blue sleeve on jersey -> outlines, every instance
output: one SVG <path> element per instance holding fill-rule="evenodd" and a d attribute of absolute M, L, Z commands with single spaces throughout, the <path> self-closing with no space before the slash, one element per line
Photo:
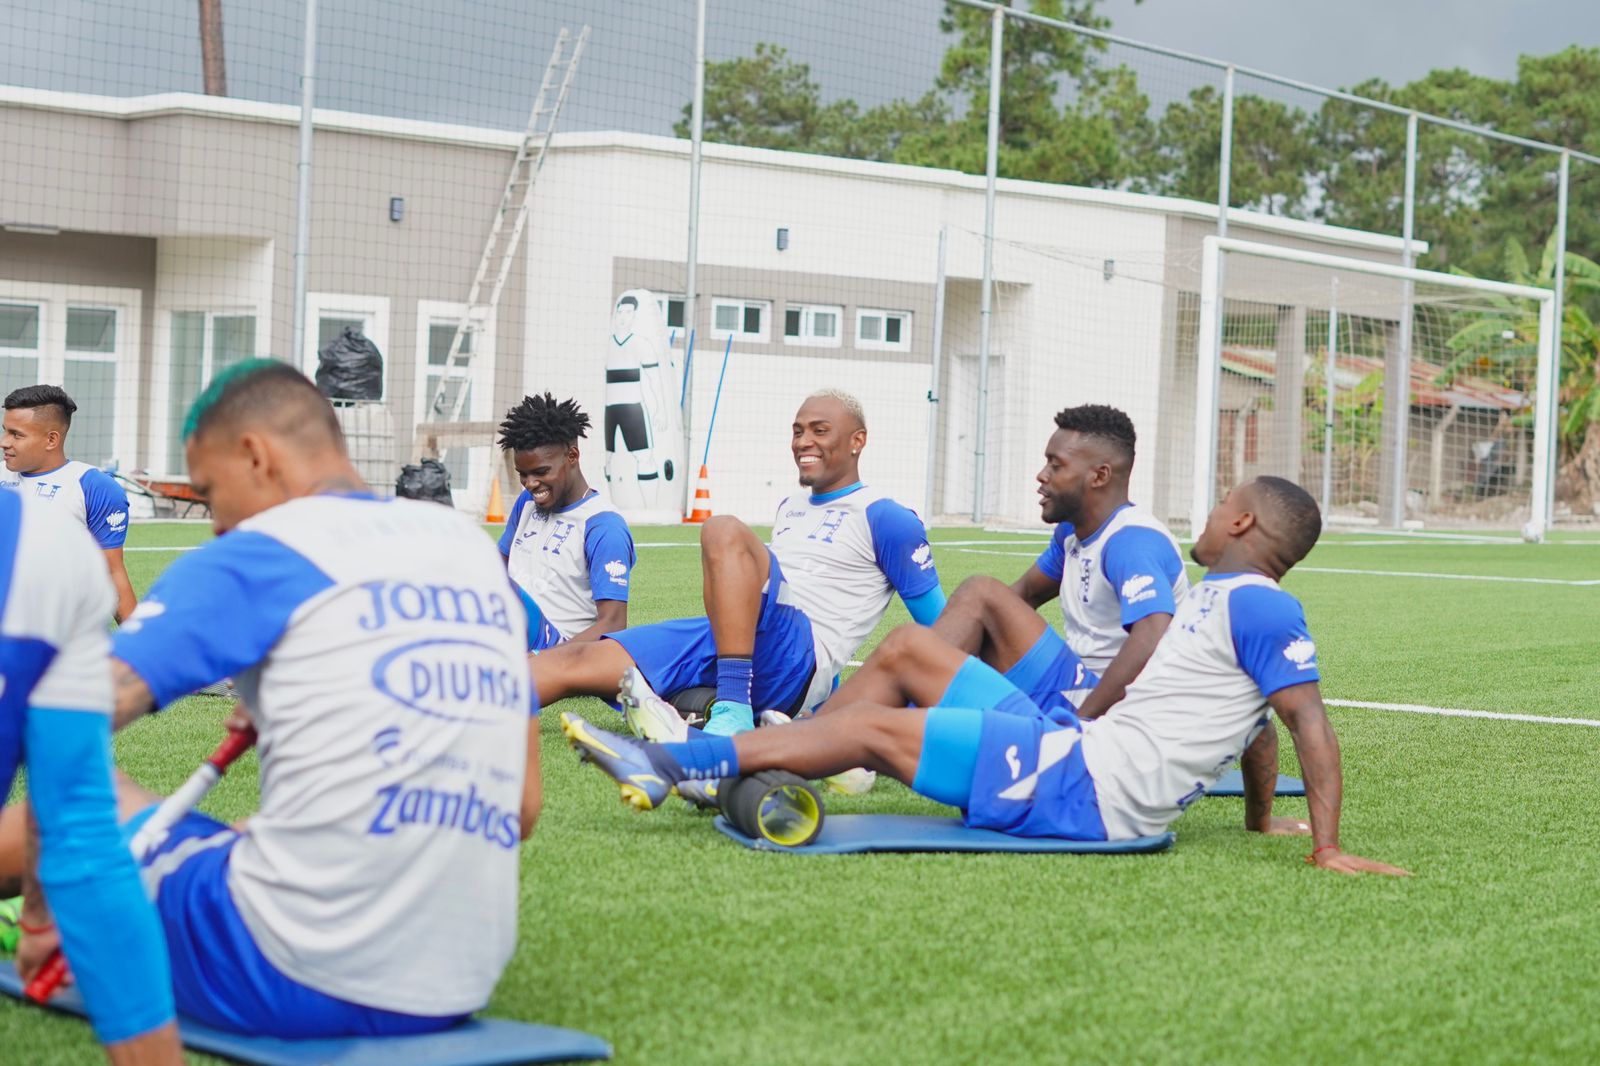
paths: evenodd
<path fill-rule="evenodd" d="M 944 608 L 946 602 L 946 598 L 941 588 L 936 586 L 923 593 L 905 600 L 906 606 L 914 621 L 923 625 L 932 625 Z"/>
<path fill-rule="evenodd" d="M 127 532 L 129 504 L 125 492 L 112 477 L 97 469 L 89 469 L 79 478 L 85 505 L 85 519 L 88 530 L 103 549 L 114 549 L 124 546 Z"/>
<path fill-rule="evenodd" d="M 1065 563 L 1064 541 L 1073 534 L 1073 525 L 1063 522 L 1056 525 L 1049 544 L 1034 563 L 1043 574 L 1054 581 L 1059 582 L 1063 579 Z"/>
<path fill-rule="evenodd" d="M 525 488 L 516 499 L 507 518 L 506 524 L 498 542 L 500 553 L 504 556 L 509 557 L 511 547 L 514 541 L 523 510 L 529 503 L 531 499 L 530 494 Z"/>
<path fill-rule="evenodd" d="M 913 511 L 892 500 L 880 499 L 866 506 L 866 514 L 877 564 L 901 598 L 907 602 L 940 585 L 925 527 Z"/>
<path fill-rule="evenodd" d="M 128 664 L 149 686 L 159 707 L 258 663 L 281 636 L 292 613 L 309 598 L 332 586 L 332 580 L 311 562 L 276 539 L 261 533 L 234 531 L 183 557 L 167 569 L 113 640 L 113 655 Z"/>
<path fill-rule="evenodd" d="M 1245 585 L 1232 590 L 1229 600 L 1230 620 L 1234 648 L 1239 665 L 1256 683 L 1263 696 L 1269 696 L 1280 689 L 1320 679 L 1315 646 L 1310 637 L 1300 602 L 1284 590 L 1258 585 Z"/>
<path fill-rule="evenodd" d="M 1104 546 L 1101 560 L 1102 572 L 1118 595 L 1121 611 L 1121 624 L 1126 629 L 1144 617 L 1157 613 L 1174 614 L 1173 585 L 1177 580 L 1183 564 L 1171 542 L 1157 530 L 1138 526 L 1128 526 L 1117 531 Z"/>
<path fill-rule="evenodd" d="M 145 896 L 140 876 L 119 830 L 112 782 L 110 720 L 104 713 L 30 708 L 26 725 L 30 798 L 40 831 L 39 874 L 96 1035 L 103 1042 L 117 1042 L 145 1033 L 173 1019 L 174 1012 L 168 957 L 157 915 Z"/>
<path fill-rule="evenodd" d="M 591 596 L 595 601 L 608 600 L 627 601 L 629 597 L 629 576 L 636 559 L 630 530 L 622 516 L 614 512 L 602 512 L 589 519 L 586 529 L 584 549 L 589 572 Z"/>

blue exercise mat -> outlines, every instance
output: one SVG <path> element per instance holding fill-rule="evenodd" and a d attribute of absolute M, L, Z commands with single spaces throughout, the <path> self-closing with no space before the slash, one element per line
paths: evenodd
<path fill-rule="evenodd" d="M 1171 833 L 1120 841 L 1076 841 L 1052 838 L 1017 837 L 991 830 L 966 827 L 958 818 L 931 816 L 873 814 L 826 816 L 818 840 L 802 847 L 783 847 L 762 839 L 748 837 L 720 815 L 713 823 L 718 830 L 743 846 L 757 850 L 813 854 L 839 854 L 873 852 L 994 852 L 1118 854 L 1159 852 L 1171 847 L 1176 837 Z"/>
<path fill-rule="evenodd" d="M 1207 792 L 1207 796 L 1222 797 L 1242 797 L 1244 793 L 1244 784 L 1242 772 L 1235 770 L 1224 774 Z M 1303 780 L 1285 775 L 1278 775 L 1275 795 L 1279 796 L 1302 797 L 1306 795 Z"/>
<path fill-rule="evenodd" d="M 291 1040 L 242 1035 L 210 1028 L 190 1020 L 179 1019 L 180 1037 L 187 1048 L 258 1066 L 505 1066 L 610 1059 L 612 1047 L 599 1037 L 575 1030 L 489 1018 L 477 1018 L 444 1032 L 418 1036 Z M 49 1001 L 48 1008 L 80 1016 L 86 1014 L 81 997 L 74 987 L 60 989 Z M 22 999 L 22 982 L 11 965 L 0 965 L 0 993 Z"/>

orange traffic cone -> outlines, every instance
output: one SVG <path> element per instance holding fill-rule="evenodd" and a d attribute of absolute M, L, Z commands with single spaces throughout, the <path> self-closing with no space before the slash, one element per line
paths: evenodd
<path fill-rule="evenodd" d="M 502 523 L 506 521 L 502 492 L 498 476 L 496 474 L 492 479 L 488 502 L 485 517 L 485 523 Z"/>
<path fill-rule="evenodd" d="M 682 521 L 686 524 L 696 524 L 703 523 L 712 516 L 709 487 L 709 479 L 707 466 L 702 464 L 699 470 L 691 513 Z"/>

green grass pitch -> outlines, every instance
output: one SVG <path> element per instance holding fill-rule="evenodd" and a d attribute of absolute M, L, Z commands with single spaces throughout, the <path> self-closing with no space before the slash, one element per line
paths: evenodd
<path fill-rule="evenodd" d="M 556 711 L 543 715 L 545 814 L 523 853 L 521 941 L 490 1008 L 498 1015 L 590 1030 L 613 1041 L 619 1062 L 1476 1062 L 1600 1060 L 1600 1014 L 1593 1009 L 1600 728 L 1333 708 L 1346 766 L 1343 841 L 1349 849 L 1412 869 L 1411 880 L 1347 879 L 1305 866 L 1303 839 L 1264 839 L 1241 831 L 1241 800 L 1206 799 L 1177 822 L 1178 845 L 1166 855 L 1123 857 L 987 855 L 802 857 L 751 853 L 732 845 L 681 803 L 645 816 L 624 810 L 613 787 L 561 744 Z M 1285 584 L 1305 601 L 1331 698 L 1600 720 L 1594 625 L 1600 605 L 1600 537 L 1575 533 L 1543 546 L 1332 534 Z M 172 789 L 219 737 L 222 701 L 195 697 L 117 738 L 119 764 L 150 787 Z M 692 530 L 643 528 L 631 616 L 636 624 L 700 611 L 700 580 Z M 0 1003 L 0 1062 L 93 1062 L 87 1026 Z M 972 573 L 1014 577 L 1043 544 L 1042 537 L 937 530 L 936 557 L 947 592 Z M 206 806 L 224 819 L 248 815 L 255 801 L 254 755 L 232 772 Z M 940 810 L 891 781 L 868 796 L 830 801 L 834 812 Z M 195 544 L 208 535 L 203 525 L 136 525 L 132 547 Z M 133 551 L 129 569 L 142 592 L 176 553 Z M 570 704 L 608 727 L 618 718 L 596 701 Z M 1279 813 L 1304 814 L 1304 801 L 1279 801 Z M 897 603 L 873 640 L 906 615 Z M 1284 730 L 1284 772 L 1298 771 Z"/>

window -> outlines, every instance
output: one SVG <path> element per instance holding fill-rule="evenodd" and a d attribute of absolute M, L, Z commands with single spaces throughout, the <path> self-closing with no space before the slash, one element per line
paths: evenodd
<path fill-rule="evenodd" d="M 39 304 L 0 303 L 0 396 L 16 388 L 38 383 L 40 376 L 40 356 L 41 308 Z"/>
<path fill-rule="evenodd" d="M 733 337 L 765 342 L 770 338 L 768 322 L 771 306 L 769 302 L 761 301 L 714 299 L 713 304 L 712 336 L 719 339 Z"/>
<path fill-rule="evenodd" d="M 681 296 L 670 295 L 666 296 L 658 296 L 657 301 L 665 321 L 669 329 L 680 330 L 684 328 L 685 318 L 685 298 Z"/>
<path fill-rule="evenodd" d="M 837 306 L 789 305 L 785 311 L 784 343 L 792 344 L 837 347 L 840 343 L 840 326 L 843 316 L 843 309 Z"/>
<path fill-rule="evenodd" d="M 300 369 L 309 376 L 314 376 L 318 367 L 318 352 L 348 328 L 356 329 L 375 345 L 382 357 L 383 375 L 378 400 L 383 403 L 389 399 L 388 387 L 392 360 L 389 348 L 389 302 L 386 298 L 347 294 L 307 293 L 305 363 Z"/>
<path fill-rule="evenodd" d="M 196 397 L 219 372 L 256 355 L 256 318 L 253 314 L 219 313 L 200 311 L 173 311 L 171 315 L 167 433 L 167 463 L 169 472 L 176 473 L 186 469 L 181 429 L 185 413 Z"/>
<path fill-rule="evenodd" d="M 413 417 L 416 423 L 488 421 L 493 415 L 494 323 L 492 319 L 463 334 L 458 361 L 449 366 L 449 353 L 465 306 L 458 303 L 425 300 L 417 301 L 417 339 Z M 481 506 L 486 499 L 490 473 L 499 454 L 485 437 L 484 446 L 447 445 L 442 448 L 455 502 L 462 506 Z M 459 401 L 459 418 L 451 419 Z"/>
<path fill-rule="evenodd" d="M 117 370 L 117 311 L 113 309 L 69 307 L 67 311 L 62 386 L 80 404 L 80 414 L 73 422 L 71 448 L 75 457 L 99 466 L 110 462 L 116 457 L 115 405 Z"/>
<path fill-rule="evenodd" d="M 910 351 L 911 325 L 911 314 L 904 312 L 860 308 L 857 314 L 856 346 L 860 348 L 882 350 Z"/>

